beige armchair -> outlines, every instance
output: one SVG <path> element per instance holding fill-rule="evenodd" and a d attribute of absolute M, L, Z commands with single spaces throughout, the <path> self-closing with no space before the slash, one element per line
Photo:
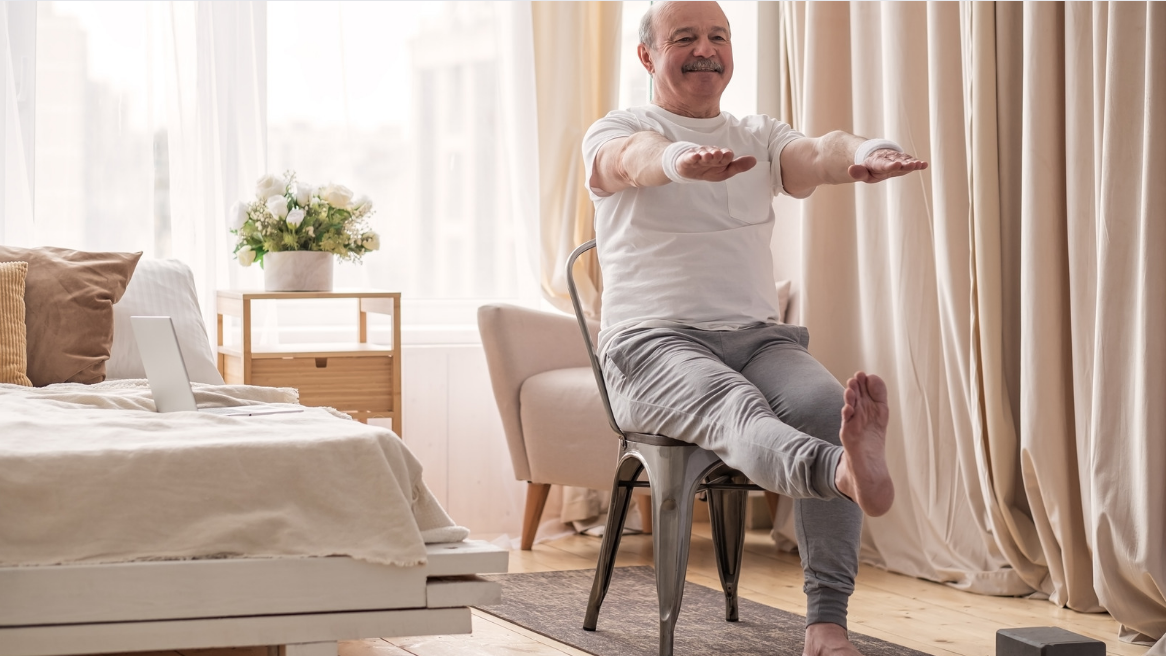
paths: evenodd
<path fill-rule="evenodd" d="M 506 435 L 516 479 L 528 482 L 521 546 L 525 551 L 531 548 L 552 483 L 610 491 L 619 452 L 619 438 L 609 426 L 575 317 L 502 304 L 480 306 L 478 322 L 494 394 Z M 645 531 L 650 533 L 650 517 L 643 515 Z M 593 338 L 598 332 L 598 323 L 590 322 Z M 641 515 L 647 509 L 640 503 Z"/>

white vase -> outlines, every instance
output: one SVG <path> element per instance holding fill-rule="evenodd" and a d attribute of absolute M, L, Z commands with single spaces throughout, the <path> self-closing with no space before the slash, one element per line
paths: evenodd
<path fill-rule="evenodd" d="M 265 290 L 271 292 L 280 292 L 331 291 L 333 287 L 333 267 L 334 257 L 331 253 L 319 251 L 282 251 L 265 253 L 263 260 Z"/>

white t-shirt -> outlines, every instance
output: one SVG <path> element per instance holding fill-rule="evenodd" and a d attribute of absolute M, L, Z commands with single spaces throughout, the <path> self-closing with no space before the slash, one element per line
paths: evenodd
<path fill-rule="evenodd" d="M 681 326 L 713 330 L 729 330 L 780 320 L 770 243 L 774 222 L 772 198 L 783 191 L 779 158 L 782 148 L 803 135 L 770 116 L 756 115 L 739 119 L 727 113 L 708 119 L 687 118 L 652 105 L 611 112 L 591 126 L 583 140 L 586 178 L 590 182 L 597 153 L 606 141 L 651 129 L 669 139 L 732 149 L 736 157 L 752 155 L 758 159 L 756 167 L 722 182 L 671 183 L 655 187 L 631 188 L 610 195 L 598 189 L 588 189 L 596 209 L 595 225 L 598 255 L 604 278 L 600 347 L 603 351 L 615 333 L 637 326 Z"/>

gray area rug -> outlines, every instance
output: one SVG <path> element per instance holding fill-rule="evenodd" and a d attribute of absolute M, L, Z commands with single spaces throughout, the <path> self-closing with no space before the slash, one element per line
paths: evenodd
<path fill-rule="evenodd" d="M 500 604 L 478 607 L 483 611 L 558 641 L 598 656 L 656 656 L 658 652 L 658 611 L 654 572 L 652 567 L 617 567 L 594 632 L 583 631 L 582 626 L 595 570 L 581 570 L 484 576 L 502 583 L 502 600 Z M 725 656 L 767 655 L 801 656 L 804 637 L 804 617 L 745 599 L 739 599 L 739 622 L 733 623 L 724 621 L 724 592 L 688 582 L 686 587 L 675 636 L 675 655 L 680 656 L 714 654 Z M 865 656 L 914 655 L 923 656 L 922 652 L 851 632 L 851 640 Z"/>

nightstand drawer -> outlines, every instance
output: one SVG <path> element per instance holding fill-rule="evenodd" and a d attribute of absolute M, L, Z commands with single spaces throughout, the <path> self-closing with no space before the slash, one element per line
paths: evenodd
<path fill-rule="evenodd" d="M 293 387 L 299 389 L 301 405 L 328 406 L 342 411 L 383 412 L 393 411 L 393 355 L 371 357 L 265 358 L 252 360 L 251 385 Z"/>

